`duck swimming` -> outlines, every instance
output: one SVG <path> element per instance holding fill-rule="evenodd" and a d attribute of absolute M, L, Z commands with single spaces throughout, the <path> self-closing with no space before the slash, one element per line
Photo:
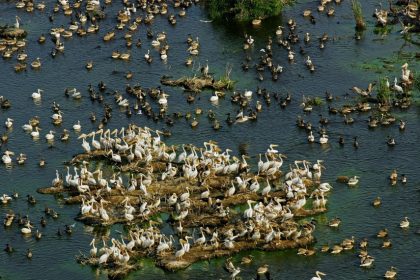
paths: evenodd
<path fill-rule="evenodd" d="M 354 148 L 356 148 L 356 150 L 359 146 L 359 143 L 357 139 L 357 135 L 355 138 L 354 136 L 353 143 Z"/>
<path fill-rule="evenodd" d="M 12 253 L 14 251 L 13 247 L 9 244 L 6 244 L 6 248 L 5 246 L 4 251 L 8 253 Z"/>
<path fill-rule="evenodd" d="M 41 99 L 41 93 L 44 91 L 40 89 L 37 89 L 37 91 L 32 93 L 32 97 L 34 100 L 38 100 Z"/>
<path fill-rule="evenodd" d="M 311 280 L 322 280 L 321 276 L 326 276 L 326 274 L 322 272 L 318 271 L 316 271 L 315 274 L 317 276 L 312 277 Z"/>
<path fill-rule="evenodd" d="M 41 64 L 42 65 L 39 57 L 37 58 L 31 63 L 31 67 L 34 69 L 38 69 L 41 68 Z"/>
<path fill-rule="evenodd" d="M 341 219 L 337 217 L 338 218 L 335 218 L 331 220 L 328 222 L 328 226 L 335 228 L 338 228 L 341 223 Z"/>
<path fill-rule="evenodd" d="M 359 177 L 358 176 L 354 176 L 350 178 L 347 183 L 348 185 L 348 186 L 352 187 L 357 185 L 359 181 Z"/>
<path fill-rule="evenodd" d="M 327 144 L 328 142 L 328 135 L 324 134 L 322 134 L 319 140 L 319 143 L 322 144 Z"/>
<path fill-rule="evenodd" d="M 394 279 L 396 277 L 397 273 L 396 268 L 392 266 L 391 266 L 390 270 L 387 270 L 384 276 L 385 279 Z"/>
<path fill-rule="evenodd" d="M 387 144 L 387 145 L 392 147 L 395 146 L 396 143 L 394 138 L 389 136 L 388 135 Z"/>
<path fill-rule="evenodd" d="M 403 221 L 401 221 L 399 226 L 401 226 L 399 227 L 405 229 L 409 227 L 410 223 L 408 219 L 408 217 L 405 217 Z"/>
<path fill-rule="evenodd" d="M 340 146 L 343 146 L 345 142 L 344 139 L 345 138 L 341 135 L 340 134 L 339 141 Z"/>
<path fill-rule="evenodd" d="M 372 203 L 373 206 L 375 207 L 379 207 L 381 204 L 381 198 L 380 197 L 376 197 Z"/>

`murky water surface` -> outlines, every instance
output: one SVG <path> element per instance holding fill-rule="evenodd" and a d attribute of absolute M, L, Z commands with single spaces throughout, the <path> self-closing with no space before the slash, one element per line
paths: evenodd
<path fill-rule="evenodd" d="M 105 81 L 109 88 L 124 91 L 126 81 L 123 75 L 130 70 L 135 74 L 130 84 L 138 83 L 144 87 L 157 87 L 162 75 L 194 75 L 193 69 L 185 67 L 187 34 L 198 36 L 201 44 L 200 55 L 195 61 L 195 68 L 208 62 L 213 73 L 217 76 L 223 75 L 227 65 L 232 65 L 231 77 L 237 81 L 236 88 L 255 90 L 258 85 L 284 96 L 289 91 L 293 98 L 291 105 L 283 110 L 274 101 L 269 107 L 265 106 L 257 121 L 228 127 L 224 121 L 228 112 L 235 113 L 237 108 L 232 105 L 228 96 L 213 107 L 208 100 L 211 92 L 201 92 L 201 98 L 191 105 L 185 102 L 186 95 L 180 88 L 164 88 L 169 94 L 170 113 L 192 111 L 198 107 L 213 110 L 224 127 L 216 133 L 205 115 L 198 118 L 201 124 L 193 131 L 184 119 L 178 120 L 172 128 L 173 136 L 165 141 L 176 144 L 191 143 L 198 145 L 209 139 L 215 140 L 224 148 L 231 148 L 238 154 L 239 146 L 246 147 L 254 162 L 258 153 L 263 153 L 271 142 L 279 145 L 278 149 L 289 157 L 284 167 L 296 159 L 324 160 L 326 168 L 324 178 L 334 186 L 327 213 L 316 217 L 318 224 L 315 235 L 318 241 L 316 247 L 327 243 L 331 245 L 349 237 L 369 238 L 369 253 L 376 258 L 374 269 L 360 269 L 356 250 L 335 256 L 320 253 L 308 258 L 297 256 L 294 250 L 282 252 L 245 252 L 234 257 L 238 261 L 243 255 L 251 253 L 256 258 L 252 266 L 242 267 L 242 279 L 250 279 L 259 265 L 269 263 L 273 279 L 309 279 L 317 269 L 327 273 L 326 279 L 380 279 L 391 265 L 398 267 L 398 279 L 418 279 L 420 275 L 419 260 L 420 236 L 414 233 L 420 229 L 420 183 L 419 144 L 420 137 L 419 106 L 414 104 L 409 110 L 392 112 L 398 117 L 407 121 L 407 130 L 401 133 L 397 125 L 369 130 L 366 121 L 370 113 L 354 113 L 354 125 L 345 125 L 341 115 L 329 115 L 326 104 L 315 108 L 311 114 L 304 115 L 301 107 L 302 95 L 323 97 L 326 89 L 337 98 L 331 105 L 337 107 L 354 99 L 354 95 L 349 89 L 353 86 L 366 87 L 368 83 L 386 75 L 392 79 L 400 76 L 400 66 L 407 61 L 412 70 L 420 71 L 419 62 L 413 55 L 419 51 L 418 46 L 403 40 L 398 26 L 394 26 L 387 35 L 375 34 L 372 14 L 378 1 L 363 1 L 362 5 L 369 26 L 359 42 L 354 40 L 354 21 L 348 0 L 336 7 L 336 14 L 333 18 L 314 12 L 318 24 L 314 25 L 300 15 L 305 7 L 316 11 L 318 1 L 299 1 L 295 6 L 284 11 L 283 15 L 266 21 L 257 29 L 247 26 L 200 22 L 207 19 L 204 8 L 196 6 L 187 11 L 187 17 L 180 19 L 175 27 L 169 25 L 166 18 L 157 18 L 152 27 L 155 32 L 167 31 L 170 49 L 167 63 L 162 63 L 146 36 L 146 28 L 143 24 L 134 35 L 134 41 L 141 37 L 144 47 L 131 49 L 131 62 L 115 61 L 110 57 L 112 50 L 125 50 L 123 33 L 117 32 L 117 40 L 104 44 L 101 37 L 115 25 L 114 16 L 122 4 L 115 3 L 107 9 L 110 18 L 100 24 L 99 34 L 65 40 L 65 53 L 52 59 L 49 54 L 53 45 L 49 39 L 42 47 L 36 41 L 41 34 L 46 34 L 53 25 L 47 20 L 53 1 L 47 0 L 48 11 L 29 14 L 16 10 L 13 2 L 0 1 L 0 24 L 13 23 L 16 14 L 21 18 L 23 26 L 30 33 L 27 38 L 29 61 L 39 56 L 43 63 L 42 70 L 16 74 L 13 70 L 14 59 L 0 61 L 0 94 L 12 101 L 12 109 L 0 112 L 1 124 L 8 116 L 15 120 L 14 129 L 8 132 L 9 142 L 1 148 L 26 153 L 29 159 L 24 166 L 0 167 L 0 193 L 20 192 L 21 198 L 5 206 L 0 205 L 0 217 L 10 210 L 26 215 L 38 225 L 45 206 L 53 207 L 61 214 L 58 220 L 49 219 L 41 241 L 23 237 L 16 226 L 9 228 L 0 227 L 0 247 L 10 242 L 17 251 L 10 255 L 0 250 L 0 275 L 2 279 L 77 279 L 106 278 L 89 268 L 76 264 L 75 257 L 80 251 L 88 251 L 93 229 L 77 222 L 73 235 L 58 237 L 55 232 L 65 224 L 72 224 L 79 210 L 77 206 L 66 206 L 61 199 L 35 193 L 36 188 L 49 185 L 57 169 L 64 173 L 64 162 L 83 150 L 72 131 L 69 143 L 57 141 L 51 149 L 42 138 L 35 143 L 20 127 L 36 114 L 41 118 L 42 136 L 51 129 L 61 133 L 63 127 L 69 128 L 80 119 L 84 132 L 95 128 L 88 119 L 91 110 L 101 115 L 102 108 L 98 103 L 92 104 L 87 93 L 87 85 Z M 265 81 L 260 84 L 254 71 L 243 73 L 240 66 L 245 57 L 242 48 L 243 34 L 252 34 L 257 42 L 251 52 L 255 62 L 269 35 L 273 36 L 277 25 L 285 25 L 289 16 L 297 19 L 299 36 L 308 31 L 314 39 L 304 47 L 316 66 L 316 71 L 312 74 L 306 69 L 303 56 L 297 53 L 295 63 L 287 62 L 287 52 L 274 43 L 273 52 L 274 61 L 286 67 L 278 81 L 273 83 L 266 72 Z M 142 260 L 143 269 L 129 275 L 128 279 L 226 279 L 230 276 L 223 270 L 223 258 L 195 264 L 187 269 L 176 273 L 167 273 L 156 267 L 151 260 Z M 332 142 L 326 147 L 307 144 L 306 133 L 295 126 L 296 115 L 301 115 L 316 126 L 320 114 L 330 117 L 329 134 Z M 141 115 L 135 115 L 129 120 L 116 106 L 111 95 L 105 95 L 106 102 L 114 105 L 114 113 L 108 127 L 115 128 L 132 122 L 158 129 L 166 127 L 164 123 L 155 123 Z M 53 127 L 50 120 L 52 100 L 58 102 L 65 114 L 62 128 Z M 405 185 L 390 186 L 387 177 L 394 167 L 406 174 L 409 182 Z M 361 177 L 359 186 L 351 189 L 334 181 L 337 175 L 357 175 Z M 394 247 L 388 250 L 380 249 L 381 242 L 374 237 L 379 230 L 387 227 Z M 85 95 L 79 102 L 64 97 L 65 87 L 77 87 Z M 328 220 L 337 216 L 343 220 L 340 230 L 333 230 L 325 225 Z M 42 88 L 44 92 L 41 104 L 34 104 L 30 94 L 38 88 Z M 410 217 L 412 226 L 406 232 L 399 229 L 398 224 L 404 216 Z M 318 39 L 325 32 L 331 37 L 324 50 L 318 49 Z M 54 26 L 68 25 L 71 18 L 56 14 Z M 370 205 L 375 196 L 382 196 L 383 206 L 376 210 Z M 398 145 L 391 149 L 385 143 L 387 135 L 395 136 Z M 149 66 L 142 58 L 149 48 L 155 59 Z M 38 202 L 35 206 L 29 206 L 24 197 L 33 193 Z M 351 144 L 353 136 L 359 136 L 360 147 L 356 151 Z M 94 69 L 88 73 L 83 66 L 89 60 L 94 60 Z M 32 248 L 34 256 L 32 260 L 26 260 L 25 253 L 28 248 Z M 344 148 L 338 145 L 338 135 L 344 135 L 346 142 Z M 42 157 L 48 162 L 44 168 L 39 168 L 37 164 Z M 115 230 L 122 227 L 110 228 L 112 235 L 118 236 Z M 411 40 L 419 42 L 419 37 L 413 34 Z M 3 126 L 0 133 L 6 132 Z"/>

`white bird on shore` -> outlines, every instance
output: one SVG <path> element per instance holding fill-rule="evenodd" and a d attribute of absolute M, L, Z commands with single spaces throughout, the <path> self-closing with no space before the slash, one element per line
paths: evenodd
<path fill-rule="evenodd" d="M 231 273 L 231 279 L 234 280 L 236 277 L 241 271 L 242 270 L 238 267 L 234 268 L 236 267 L 233 267 L 233 271 Z"/>
<path fill-rule="evenodd" d="M 394 84 L 393 86 L 395 91 L 400 92 L 398 93 L 403 93 L 403 88 L 397 84 L 397 79 L 396 76 L 394 80 Z"/>

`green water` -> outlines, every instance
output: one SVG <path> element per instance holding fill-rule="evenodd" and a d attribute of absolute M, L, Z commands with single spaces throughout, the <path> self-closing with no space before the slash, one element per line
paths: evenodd
<path fill-rule="evenodd" d="M 0 194 L 18 191 L 22 197 L 5 206 L 0 206 L 0 213 L 3 217 L 9 210 L 28 216 L 43 233 L 41 241 L 22 237 L 16 224 L 9 228 L 0 227 L 0 247 L 10 242 L 16 250 L 12 255 L 0 251 L 0 276 L 4 279 L 75 279 L 107 278 L 90 268 L 77 264 L 74 257 L 81 251 L 87 252 L 95 230 L 77 222 L 73 235 L 58 237 L 55 232 L 66 224 L 72 224 L 79 210 L 77 206 L 65 206 L 62 199 L 35 193 L 36 188 L 49 185 L 57 169 L 64 173 L 64 162 L 83 150 L 72 131 L 69 143 L 56 142 L 50 149 L 43 137 L 51 128 L 59 132 L 80 120 L 85 133 L 95 128 L 88 118 L 91 110 L 102 116 L 102 105 L 90 102 L 86 88 L 89 83 L 95 85 L 102 80 L 111 88 L 123 92 L 126 83 L 138 83 L 145 87 L 157 87 L 161 75 L 183 76 L 195 74 L 183 64 L 187 56 L 185 39 L 189 33 L 200 38 L 200 56 L 195 61 L 196 67 L 209 61 L 210 71 L 219 76 L 223 75 L 227 64 L 233 67 L 231 77 L 237 81 L 236 88 L 255 90 L 258 85 L 283 96 L 289 91 L 292 95 L 292 104 L 284 110 L 273 101 L 270 107 L 265 105 L 256 122 L 228 127 L 223 121 L 227 112 L 235 113 L 238 108 L 231 104 L 228 96 L 216 106 L 209 105 L 209 92 L 200 93 L 201 98 L 191 105 L 187 104 L 181 88 L 165 88 L 169 95 L 169 113 L 192 111 L 197 107 L 214 110 L 223 127 L 219 132 L 213 131 L 205 115 L 199 117 L 200 125 L 193 131 L 184 119 L 177 120 L 171 129 L 173 136 L 165 141 L 176 144 L 189 143 L 201 145 L 203 141 L 214 139 L 224 148 L 231 148 L 237 153 L 240 146 L 246 146 L 255 163 L 257 154 L 264 152 L 270 143 L 279 144 L 279 150 L 288 156 L 285 166 L 297 159 L 324 160 L 326 167 L 324 179 L 335 186 L 329 200 L 327 213 L 316 217 L 318 223 L 315 235 L 318 241 L 315 247 L 328 243 L 332 245 L 352 236 L 369 239 L 369 254 L 375 257 L 375 266 L 370 270 L 360 269 L 356 251 L 346 252 L 337 256 L 319 253 L 312 257 L 299 257 L 294 250 L 282 252 L 244 252 L 234 257 L 235 265 L 243 255 L 252 254 L 255 260 L 251 266 L 241 266 L 241 279 L 251 279 L 259 265 L 269 264 L 273 279 L 310 279 L 316 269 L 327 273 L 326 279 L 380 279 L 391 265 L 398 267 L 398 279 L 416 279 L 420 277 L 419 261 L 420 235 L 415 234 L 420 228 L 419 199 L 420 167 L 418 163 L 420 130 L 418 105 L 402 112 L 398 110 L 392 113 L 407 121 L 407 130 L 401 133 L 396 125 L 369 131 L 366 121 L 370 113 L 354 113 L 354 125 L 344 125 L 342 116 L 328 115 L 327 105 L 316 107 L 310 115 L 304 115 L 299 105 L 303 96 L 322 96 L 327 89 L 338 97 L 333 106 L 351 102 L 354 96 L 349 90 L 352 86 L 364 87 L 383 76 L 400 77 L 400 65 L 408 61 L 412 70 L 420 71 L 419 60 L 413 54 L 419 51 L 418 45 L 403 40 L 396 25 L 385 34 L 374 34 L 374 20 L 371 16 L 378 2 L 364 0 L 362 4 L 368 25 L 359 42 L 354 40 L 353 17 L 347 0 L 336 8 L 336 16 L 329 18 L 316 12 L 318 1 L 299 1 L 280 16 L 266 20 L 260 28 L 255 29 L 249 26 L 219 23 L 202 23 L 199 19 L 207 19 L 204 8 L 196 5 L 187 11 L 187 17 L 180 19 L 175 27 L 170 26 L 165 18 L 156 18 L 152 28 L 154 32 L 167 31 L 170 47 L 168 63 L 162 63 L 146 38 L 146 28 L 143 24 L 134 35 L 134 41 L 141 37 L 143 48 L 132 47 L 130 62 L 113 61 L 110 57 L 112 50 L 125 50 L 121 31 L 117 36 L 117 40 L 104 44 L 101 37 L 116 24 L 114 16 L 122 4 L 117 1 L 107 8 L 110 17 L 100 24 L 101 28 L 99 34 L 65 40 L 65 53 L 52 59 L 49 54 L 53 45 L 49 40 L 41 47 L 35 40 L 52 27 L 70 23 L 70 18 L 56 14 L 54 25 L 47 21 L 53 1 L 46 1 L 48 7 L 45 12 L 29 14 L 16 10 L 13 2 L 0 1 L 0 24 L 13 23 L 16 13 L 22 20 L 23 27 L 29 31 L 27 52 L 30 61 L 39 56 L 43 63 L 42 70 L 13 73 L 14 59 L 0 61 L 0 94 L 11 100 L 13 108 L 0 112 L 0 122 L 11 116 L 15 121 L 14 129 L 8 132 L 9 142 L 1 148 L 28 154 L 28 161 L 24 166 L 0 167 Z M 269 35 L 273 36 L 277 26 L 285 23 L 290 16 L 297 20 L 299 37 L 309 31 L 313 39 L 305 48 L 316 66 L 316 73 L 310 74 L 304 64 L 304 57 L 297 53 L 299 44 L 294 46 L 297 54 L 294 64 L 288 64 L 286 51 L 274 44 L 273 49 L 274 62 L 285 66 L 277 82 L 272 82 L 267 72 L 263 83 L 258 82 L 255 71 L 242 72 L 240 65 L 245 58 L 242 48 L 243 33 L 254 35 L 256 43 L 251 53 L 254 63 L 258 58 L 260 49 L 265 46 Z M 178 273 L 168 273 L 154 266 L 153 260 L 141 260 L 142 268 L 129 275 L 127 279 L 228 279 L 230 275 L 223 270 L 224 259 L 217 259 L 207 262 L 199 262 Z M 307 144 L 306 133 L 295 126 L 296 115 L 301 115 L 317 127 L 319 113 L 329 117 L 331 123 L 328 128 L 331 142 L 327 148 Z M 156 123 L 142 116 L 134 115 L 129 120 L 116 106 L 111 95 L 105 95 L 105 100 L 115 108 L 108 127 L 115 128 L 132 122 L 158 129 L 166 127 L 165 123 Z M 19 128 L 36 114 L 41 118 L 42 137 L 36 143 Z M 54 128 L 50 121 L 52 100 L 58 102 L 64 113 L 64 122 L 60 128 Z M 394 167 L 408 176 L 408 185 L 391 187 L 387 178 Z M 360 175 L 360 186 L 351 189 L 334 181 L 337 175 Z M 380 249 L 381 241 L 374 237 L 379 230 L 387 227 L 394 246 L 389 250 Z M 41 228 L 39 222 L 46 205 L 55 209 L 61 214 L 57 220 L 47 218 L 48 226 Z M 77 87 L 85 96 L 78 102 L 64 98 L 65 87 Z M 313 9 L 318 24 L 314 25 L 300 15 L 305 8 Z M 342 226 L 336 231 L 326 226 L 328 220 L 338 215 L 342 220 Z M 317 40 L 325 31 L 332 38 L 323 50 L 319 50 Z M 38 88 L 43 88 L 44 92 L 41 104 L 35 105 L 30 96 Z M 397 226 L 404 216 L 411 217 L 410 229 L 403 231 Z M 151 48 L 154 59 L 153 65 L 147 65 L 142 56 Z M 383 206 L 376 210 L 369 204 L 377 196 L 382 196 Z M 398 144 L 390 150 L 385 143 L 387 135 L 394 136 Z M 26 194 L 33 194 L 37 200 L 36 206 L 29 206 L 25 199 Z M 94 60 L 94 69 L 88 73 L 83 67 L 88 60 Z M 354 135 L 359 137 L 360 149 L 353 149 L 351 142 Z M 123 74 L 129 70 L 134 73 L 133 81 L 126 81 Z M 347 144 L 341 148 L 338 144 L 338 135 L 344 135 Z M 24 253 L 30 247 L 34 255 L 32 260 L 27 260 Z M 118 236 L 121 226 L 109 229 L 111 235 Z M 44 168 L 39 168 L 37 164 L 42 157 L 48 162 Z M 412 42 L 420 42 L 418 35 L 412 35 Z M 3 126 L 0 133 L 7 132 Z"/>

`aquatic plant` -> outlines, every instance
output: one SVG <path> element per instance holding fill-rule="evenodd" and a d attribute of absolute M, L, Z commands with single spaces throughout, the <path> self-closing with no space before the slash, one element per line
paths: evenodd
<path fill-rule="evenodd" d="M 203 89 L 208 88 L 216 90 L 232 90 L 234 86 L 235 82 L 230 78 L 230 74 L 232 69 L 231 65 L 227 65 L 225 74 L 217 81 L 213 76 L 209 75 L 205 76 L 205 75 L 196 76 L 192 77 L 184 77 L 174 80 L 164 77 L 161 80 L 161 84 L 169 86 L 182 86 L 186 90 L 195 92 L 199 92 Z"/>
<path fill-rule="evenodd" d="M 376 34 L 381 35 L 388 35 L 392 30 L 392 26 L 386 25 L 388 26 L 380 27 L 376 27 L 373 32 Z"/>
<path fill-rule="evenodd" d="M 388 86 L 387 85 L 387 78 L 385 77 L 383 77 L 379 79 L 377 94 L 377 98 L 380 103 L 385 104 L 389 104 L 392 96 L 392 92 Z"/>
<path fill-rule="evenodd" d="M 319 106 L 323 104 L 323 102 L 322 98 L 318 97 L 314 97 L 316 98 L 312 99 L 312 105 L 317 106 Z"/>
<path fill-rule="evenodd" d="M 366 27 L 360 2 L 357 0 L 352 0 L 352 8 L 354 15 L 354 16 L 356 23 L 356 29 L 359 30 L 364 30 Z"/>
<path fill-rule="evenodd" d="M 229 0 L 225 1 L 215 0 L 208 0 L 207 5 L 210 17 L 214 19 L 229 18 L 233 18 L 238 21 L 249 21 L 258 18 L 265 18 L 271 16 L 279 15 L 285 5 L 290 4 L 293 0 Z"/>
<path fill-rule="evenodd" d="M 232 65 L 228 64 L 226 67 L 226 70 L 224 76 L 221 77 L 219 81 L 220 83 L 226 87 L 226 89 L 231 90 L 233 90 L 235 85 L 236 81 L 235 81 L 230 78 L 230 74 L 232 70 Z"/>
<path fill-rule="evenodd" d="M 420 72 L 413 72 L 413 83 L 414 89 L 417 89 L 415 90 L 420 91 Z"/>

